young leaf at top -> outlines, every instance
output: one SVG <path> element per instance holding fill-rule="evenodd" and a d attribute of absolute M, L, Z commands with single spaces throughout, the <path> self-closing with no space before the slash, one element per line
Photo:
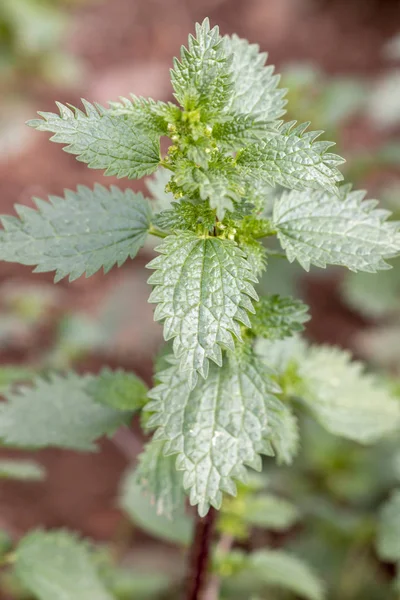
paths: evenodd
<path fill-rule="evenodd" d="M 66 144 L 65 151 L 77 156 L 77 160 L 88 164 L 89 168 L 105 170 L 105 175 L 115 175 L 120 178 L 125 177 L 132 179 L 137 179 L 154 172 L 158 167 L 160 160 L 160 146 L 159 139 L 163 132 L 156 129 L 150 132 L 148 126 L 143 126 L 140 120 L 136 122 L 125 115 L 117 115 L 99 105 L 95 106 L 86 101 L 82 100 L 86 112 L 57 103 L 60 114 L 45 112 L 38 113 L 42 118 L 29 121 L 28 124 L 40 131 L 53 132 L 52 141 Z"/>
<path fill-rule="evenodd" d="M 289 297 L 284 297 L 277 295 L 272 295 L 267 297 L 262 297 L 255 305 L 255 314 L 250 317 L 252 328 L 252 332 L 255 336 L 270 339 L 280 339 L 291 336 L 304 329 L 303 324 L 309 320 L 308 307 L 300 301 Z"/>
<path fill-rule="evenodd" d="M 69 275 L 70 282 L 85 273 L 89 277 L 102 267 L 106 273 L 116 264 L 121 265 L 126 259 L 135 257 L 140 248 L 144 244 L 150 224 L 151 212 L 149 204 L 142 194 L 130 190 L 122 191 L 112 185 L 110 190 L 96 183 L 93 190 L 83 186 L 78 186 L 77 192 L 66 190 L 64 199 L 57 196 L 50 196 L 49 201 L 36 200 L 37 210 L 25 206 L 15 205 L 19 218 L 11 216 L 1 216 L 4 229 L 0 231 L 0 260 L 15 262 L 27 265 L 37 265 L 35 272 L 56 271 L 55 281 Z"/>
<path fill-rule="evenodd" d="M 159 538 L 176 544 L 189 545 L 192 538 L 193 528 L 193 521 L 182 511 L 175 511 L 172 519 L 170 515 L 158 513 L 159 506 L 156 500 L 152 503 L 147 493 L 143 490 L 142 485 L 138 482 L 137 475 L 134 469 L 129 469 L 126 474 L 122 482 L 119 503 L 120 507 L 132 520 L 136 524 L 145 531 L 156 538 Z M 174 494 L 178 493 L 175 489 Z"/>
<path fill-rule="evenodd" d="M 153 439 L 145 446 L 143 451 L 139 456 L 139 463 L 135 471 L 135 480 L 139 485 L 151 503 L 155 507 L 157 515 L 164 515 L 169 518 L 174 518 L 175 514 L 184 512 L 185 498 L 182 483 L 182 473 L 176 470 L 175 464 L 176 460 L 176 456 L 164 456 L 164 450 L 165 442 Z"/>
<path fill-rule="evenodd" d="M 338 348 L 314 346 L 308 349 L 298 360 L 298 373 L 299 381 L 298 394 L 316 420 L 331 433 L 362 443 L 372 443 L 400 427 L 400 402 L 391 396 L 389 389 L 372 375 L 365 373 L 362 363 L 352 361 L 349 353 Z"/>
<path fill-rule="evenodd" d="M 206 18 L 201 25 L 196 23 L 196 37 L 189 35 L 188 49 L 182 46 L 181 51 L 181 60 L 174 58 L 174 67 L 171 71 L 171 79 L 176 98 L 183 108 L 188 111 L 200 108 L 206 109 L 208 113 L 218 114 L 226 104 L 231 94 L 232 87 L 231 78 L 231 57 L 226 55 L 224 41 L 221 37 L 217 26 L 211 29 L 208 18 Z"/>
<path fill-rule="evenodd" d="M 24 537 L 19 543 L 15 552 L 15 573 L 23 585 L 39 600 L 114 600 L 106 589 L 100 579 L 86 543 L 80 540 L 74 535 L 65 531 L 54 531 L 50 532 L 36 531 Z"/>
<path fill-rule="evenodd" d="M 105 434 L 112 434 L 119 426 L 126 424 L 131 414 L 97 403 L 90 395 L 88 389 L 96 377 L 91 375 L 79 376 L 71 373 L 66 376 L 53 375 L 47 379 L 37 378 L 32 387 L 21 387 L 15 391 L 5 394 L 6 402 L 0 404 L 0 441 L 7 446 L 42 448 L 50 446 L 81 450 L 96 450 L 94 441 Z"/>
<path fill-rule="evenodd" d="M 30 460 L 0 459 L 0 479 L 13 479 L 23 481 L 40 481 L 46 478 L 46 472 L 43 466 L 38 463 Z"/>
<path fill-rule="evenodd" d="M 94 401 L 117 410 L 128 411 L 136 411 L 141 409 L 147 400 L 147 387 L 144 382 L 133 373 L 124 371 L 122 369 L 114 371 L 105 367 L 88 385 L 87 389 L 89 394 Z"/>
<path fill-rule="evenodd" d="M 177 454 L 176 467 L 184 472 L 183 484 L 186 489 L 190 489 L 190 502 L 198 505 L 199 514 L 203 516 L 207 513 L 210 504 L 218 509 L 221 504 L 223 491 L 234 494 L 236 489 L 232 478 L 243 479 L 246 474 L 245 464 L 259 470 L 261 466 L 260 454 L 273 455 L 275 449 L 272 441 L 286 408 L 273 394 L 280 391 L 272 380 L 268 368 L 251 356 L 243 357 L 239 360 L 233 357 L 226 359 L 222 368 L 212 363 L 207 379 L 199 381 L 196 387 L 191 390 L 185 373 L 180 370 L 178 362 L 158 375 L 159 385 L 148 393 L 152 401 L 145 408 L 156 413 L 148 420 L 148 427 L 158 427 L 154 438 L 165 441 L 164 454 Z"/>
<path fill-rule="evenodd" d="M 336 194 L 336 184 L 344 178 L 337 167 L 344 162 L 342 158 L 326 151 L 334 144 L 330 142 L 314 142 L 321 132 L 304 132 L 309 124 L 305 123 L 294 127 L 294 122 L 281 124 L 277 133 L 269 133 L 257 144 L 249 145 L 239 152 L 237 158 L 237 165 L 243 169 L 243 175 L 256 180 L 262 180 L 272 186 L 278 185 L 296 190 L 315 189 L 324 189 Z"/>
<path fill-rule="evenodd" d="M 160 255 L 148 264 L 148 268 L 155 270 L 148 281 L 155 286 L 149 301 L 158 304 L 155 311 L 155 320 L 164 320 L 164 336 L 166 340 L 174 338 L 173 348 L 176 357 L 180 359 L 180 365 L 191 387 L 195 385 L 198 371 L 205 379 L 208 372 L 209 358 L 219 365 L 223 364 L 221 347 L 234 349 L 233 334 L 240 339 L 240 322 L 250 327 L 248 312 L 254 312 L 251 299 L 259 299 L 251 283 L 256 281 L 251 269 L 242 252 L 234 242 L 216 237 L 198 237 L 192 232 L 182 232 L 178 235 L 169 235 L 157 249 Z"/>
<path fill-rule="evenodd" d="M 385 561 L 394 562 L 400 561 L 400 489 L 396 489 L 392 494 L 388 501 L 384 504 L 380 512 L 379 524 L 378 528 L 377 547 L 378 554 L 381 559 Z"/>
<path fill-rule="evenodd" d="M 274 206 L 273 223 L 278 232 L 278 237 L 291 263 L 296 259 L 307 271 L 313 265 L 325 268 L 327 264 L 342 265 L 354 271 L 375 272 L 379 269 L 389 268 L 384 259 L 392 257 L 400 253 L 400 237 L 397 223 L 385 221 L 390 213 L 384 210 L 375 208 L 376 201 L 363 201 L 364 191 L 352 191 L 348 185 L 340 187 L 339 196 L 334 196 L 327 192 L 285 192 Z"/>
<path fill-rule="evenodd" d="M 145 179 L 145 184 L 148 190 L 151 194 L 153 198 L 153 202 L 151 204 L 154 209 L 154 212 L 157 213 L 171 208 L 172 203 L 174 200 L 174 195 L 170 192 L 166 191 L 166 187 L 170 181 L 171 177 L 171 172 L 166 169 L 160 167 L 154 174 L 153 176 Z"/>
<path fill-rule="evenodd" d="M 224 37 L 225 51 L 228 56 L 232 55 L 232 71 L 233 91 L 225 106 L 228 113 L 248 117 L 266 122 L 270 122 L 280 118 L 285 112 L 284 107 L 286 103 L 284 99 L 286 91 L 277 87 L 280 79 L 279 75 L 274 74 L 274 67 L 270 65 L 265 65 L 268 55 L 260 52 L 258 44 L 249 44 L 248 40 L 240 39 L 237 35 Z"/>

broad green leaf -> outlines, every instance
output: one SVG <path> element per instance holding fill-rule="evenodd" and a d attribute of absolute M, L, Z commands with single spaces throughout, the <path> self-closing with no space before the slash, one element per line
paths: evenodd
<path fill-rule="evenodd" d="M 270 440 L 274 448 L 278 464 L 291 464 L 298 451 L 300 443 L 300 438 L 297 419 L 288 405 L 284 403 L 282 412 L 278 415 L 271 415 L 270 423 L 272 431 Z"/>
<path fill-rule="evenodd" d="M 210 232 L 214 229 L 216 220 L 216 212 L 205 202 L 198 203 L 186 200 L 182 200 L 179 202 L 173 202 L 170 209 L 161 212 L 155 215 L 153 222 L 155 226 L 168 231 L 190 230 L 195 232 L 201 230 Z"/>
<path fill-rule="evenodd" d="M 20 541 L 15 552 L 15 569 L 17 577 L 26 588 L 39 600 L 114 600 L 103 585 L 97 572 L 86 544 L 80 540 L 74 535 L 65 531 L 55 531 L 51 532 L 37 531 L 29 534 Z"/>
<path fill-rule="evenodd" d="M 236 487 L 232 479 L 242 480 L 246 475 L 245 465 L 261 470 L 261 454 L 273 455 L 274 449 L 271 441 L 280 425 L 280 420 L 286 407 L 272 394 L 280 389 L 273 383 L 269 370 L 252 356 L 243 356 L 238 359 L 232 356 L 225 359 L 223 367 L 211 364 L 207 379 L 198 381 L 197 386 L 191 391 L 186 373 L 181 371 L 177 363 L 158 375 L 158 380 L 162 383 L 148 393 L 152 401 L 145 408 L 156 413 L 149 419 L 148 427 L 158 427 L 154 438 L 165 441 L 165 455 L 177 455 L 176 467 L 184 472 L 183 484 L 190 492 L 190 503 L 198 505 L 199 514 L 204 516 L 211 505 L 219 509 L 222 501 L 222 491 L 235 495 Z"/>
<path fill-rule="evenodd" d="M 266 249 L 260 241 L 256 240 L 252 240 L 247 242 L 241 242 L 240 247 L 245 252 L 246 258 L 250 265 L 254 273 L 258 277 L 260 277 L 267 267 L 267 256 Z"/>
<path fill-rule="evenodd" d="M 371 443 L 390 433 L 400 426 L 400 402 L 390 395 L 389 388 L 372 375 L 364 372 L 364 367 L 360 362 L 352 361 L 349 352 L 334 347 L 316 346 L 308 349 L 298 360 L 298 375 L 300 379 L 298 394 L 316 420 L 331 433 L 362 443 Z"/>
<path fill-rule="evenodd" d="M 256 281 L 249 264 L 244 257 L 243 253 L 234 242 L 216 237 L 198 237 L 192 232 L 182 232 L 178 235 L 169 235 L 157 249 L 160 255 L 148 264 L 148 268 L 155 269 L 148 282 L 155 286 L 149 301 L 158 304 L 155 313 L 155 320 L 164 321 L 164 336 L 166 340 L 174 338 L 173 348 L 176 357 L 180 359 L 180 365 L 191 387 L 195 385 L 198 371 L 203 377 L 207 377 L 209 358 L 219 365 L 222 364 L 222 347 L 234 349 L 233 333 L 239 340 L 241 336 L 239 321 L 250 327 L 248 312 L 254 312 L 251 299 L 259 299 L 251 283 Z"/>
<path fill-rule="evenodd" d="M 377 550 L 379 555 L 382 560 L 390 562 L 400 561 L 400 489 L 395 489 L 388 501 L 384 504 L 380 512 L 377 539 Z"/>
<path fill-rule="evenodd" d="M 148 495 L 144 492 L 141 486 L 138 482 L 136 473 L 134 469 L 129 469 L 126 474 L 122 483 L 119 501 L 120 506 L 138 526 L 151 535 L 169 542 L 186 545 L 190 544 L 192 537 L 193 524 L 190 518 L 183 513 L 175 513 L 173 518 L 169 518 L 164 514 L 158 514 L 156 502 L 152 502 Z"/>
<path fill-rule="evenodd" d="M 171 79 L 176 99 L 188 111 L 199 108 L 205 109 L 210 113 L 218 114 L 226 104 L 231 94 L 231 60 L 225 52 L 224 42 L 219 33 L 219 27 L 210 28 L 209 20 L 206 18 L 201 25 L 196 23 L 196 37 L 189 35 L 188 48 L 181 46 L 181 60 L 174 58 L 174 67 L 171 71 Z"/>
<path fill-rule="evenodd" d="M 256 352 L 265 363 L 276 371 L 280 375 L 284 374 L 289 365 L 300 360 L 306 350 L 306 344 L 300 336 L 295 335 L 292 337 L 279 340 L 260 339 L 256 340 L 255 348 Z"/>
<path fill-rule="evenodd" d="M 113 115 L 111 111 L 83 100 L 83 105 L 86 112 L 74 107 L 69 108 L 61 103 L 57 103 L 60 113 L 38 112 L 42 118 L 29 121 L 28 124 L 40 131 L 45 131 L 53 133 L 51 140 L 66 145 L 64 150 L 77 156 L 77 160 L 88 164 L 89 168 L 105 170 L 105 175 L 115 175 L 120 178 L 125 177 L 132 179 L 137 179 L 155 172 L 160 162 L 159 132 L 155 131 L 150 134 L 147 127 L 137 126 L 134 121 L 125 115 Z"/>
<path fill-rule="evenodd" d="M 101 574 L 108 588 L 116 598 L 123 600 L 152 600 L 159 599 L 171 585 L 171 577 L 164 573 L 154 571 L 154 565 L 148 564 L 148 572 L 144 572 L 139 566 L 135 568 L 126 566 L 122 567 L 116 567 L 105 574 L 102 572 Z"/>
<path fill-rule="evenodd" d="M 171 208 L 172 203 L 174 200 L 174 195 L 170 192 L 166 192 L 166 187 L 170 181 L 171 177 L 171 172 L 163 168 L 159 168 L 151 178 L 146 178 L 145 183 L 147 188 L 151 194 L 154 200 L 153 204 L 155 212 L 160 212 Z"/>
<path fill-rule="evenodd" d="M 133 412 L 142 408 L 146 401 L 147 387 L 143 381 L 134 374 L 120 369 L 114 371 L 105 367 L 100 373 L 88 386 L 88 392 L 94 401 L 114 409 Z"/>
<path fill-rule="evenodd" d="M 43 466 L 38 463 L 31 460 L 0 459 L 0 479 L 14 479 L 24 481 L 40 481 L 46 478 L 46 472 Z"/>
<path fill-rule="evenodd" d="M 289 297 L 284 297 L 277 295 L 270 295 L 272 296 L 263 297 L 255 305 L 256 312 L 251 317 L 252 332 L 256 336 L 271 339 L 280 339 L 293 336 L 294 333 L 304 330 L 303 323 L 309 320 L 308 307 L 300 301 Z"/>
<path fill-rule="evenodd" d="M 291 503 L 279 497 L 269 494 L 261 494 L 250 498 L 246 502 L 246 510 L 243 517 L 246 522 L 251 525 L 275 531 L 282 531 L 289 528 L 295 524 L 299 517 L 299 513 L 296 507 Z"/>
<path fill-rule="evenodd" d="M 252 117 L 249 115 L 235 114 L 225 116 L 222 121 L 215 123 L 212 129 L 212 137 L 217 141 L 218 146 L 222 146 L 228 150 L 235 150 L 239 149 L 247 144 L 257 143 L 269 132 L 276 131 L 276 125 L 275 127 L 269 122 L 262 121 Z"/>
<path fill-rule="evenodd" d="M 241 39 L 234 34 L 232 37 L 226 36 L 224 40 L 226 54 L 232 56 L 233 92 L 226 105 L 226 110 L 233 115 L 251 116 L 263 121 L 274 121 L 284 114 L 284 107 L 286 103 L 284 97 L 286 90 L 277 89 L 280 77 L 274 74 L 274 67 L 265 65 L 268 55 L 259 51 L 259 46 L 255 44 L 249 44 L 247 40 Z"/>
<path fill-rule="evenodd" d="M 109 189 L 97 184 L 93 190 L 80 185 L 76 192 L 66 190 L 65 199 L 51 195 L 48 202 L 36 199 L 37 210 L 16 204 L 19 218 L 8 216 L 1 217 L 4 230 L 0 232 L 0 260 L 15 262 L 27 265 L 37 265 L 35 272 L 56 271 L 55 281 L 58 281 L 68 275 L 71 281 L 79 277 L 84 273 L 89 277 L 102 267 L 106 273 L 116 264 L 120 266 L 126 259 L 135 257 L 140 248 L 144 244 L 150 224 L 151 212 L 149 204 L 142 194 L 130 190 L 122 191 L 113 186 Z"/>
<path fill-rule="evenodd" d="M 282 124 L 278 132 L 266 135 L 264 141 L 248 146 L 238 153 L 237 163 L 243 170 L 243 174 L 256 179 L 260 179 L 271 186 L 278 185 L 294 190 L 323 189 L 336 193 L 336 183 L 344 179 L 337 167 L 344 162 L 340 157 L 326 151 L 334 144 L 330 142 L 314 142 L 321 132 L 305 132 L 308 122 L 293 128 L 294 122 Z"/>
<path fill-rule="evenodd" d="M 248 567 L 252 576 L 268 586 L 278 587 L 288 590 L 301 597 L 310 600 L 322 600 L 325 596 L 324 587 L 320 579 L 309 566 L 300 559 L 283 551 L 267 550 L 259 550 L 251 554 L 248 560 Z"/>
<path fill-rule="evenodd" d="M 37 378 L 32 387 L 20 387 L 17 391 L 6 393 L 6 402 L 0 404 L 0 440 L 7 446 L 41 448 L 50 446 L 82 450 L 92 450 L 96 448 L 94 441 L 105 434 L 111 434 L 120 426 L 126 423 L 130 414 L 100 404 L 94 401 L 88 392 L 88 387 L 96 378 L 90 375 L 81 376 L 71 373 L 65 376 L 52 375 L 47 379 Z"/>
<path fill-rule="evenodd" d="M 363 201 L 364 191 L 351 191 L 350 186 L 341 186 L 338 197 L 326 192 L 285 192 L 274 207 L 273 222 L 278 232 L 278 237 L 290 262 L 297 260 L 307 271 L 313 265 L 324 268 L 327 264 L 342 265 L 354 271 L 375 272 L 379 269 L 389 268 L 384 259 L 392 257 L 400 252 L 400 239 L 397 223 L 385 221 L 390 213 L 381 209 L 375 209 L 376 201 Z"/>
<path fill-rule="evenodd" d="M 153 439 L 145 446 L 144 450 L 139 456 L 139 463 L 135 472 L 135 479 L 147 497 L 149 502 L 155 507 L 157 515 L 164 515 L 169 518 L 173 519 L 176 513 L 183 512 L 185 504 L 185 495 L 183 490 L 182 473 L 176 469 L 175 465 L 176 461 L 176 456 L 164 456 L 164 450 L 165 442 Z"/>

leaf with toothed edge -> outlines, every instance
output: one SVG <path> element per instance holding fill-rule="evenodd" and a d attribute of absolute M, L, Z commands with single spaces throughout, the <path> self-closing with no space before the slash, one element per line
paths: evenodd
<path fill-rule="evenodd" d="M 280 391 L 271 378 L 271 371 L 251 354 L 239 358 L 226 356 L 222 368 L 211 363 L 207 379 L 198 381 L 197 387 L 191 390 L 185 373 L 181 371 L 177 362 L 158 375 L 159 385 L 149 392 L 150 401 L 145 410 L 154 411 L 148 422 L 148 427 L 157 428 L 153 438 L 165 442 L 164 452 L 168 455 L 177 455 L 176 467 L 184 472 L 183 485 L 190 493 L 190 503 L 198 505 L 199 515 L 204 516 L 211 505 L 219 509 L 222 499 L 222 492 L 236 494 L 235 478 L 243 481 L 246 477 L 246 466 L 261 470 L 261 454 L 274 455 L 273 443 L 285 414 L 285 407 L 274 394 Z"/>
<path fill-rule="evenodd" d="M 334 144 L 330 142 L 320 141 L 315 143 L 315 139 L 323 132 L 319 131 L 306 132 L 309 123 L 304 123 L 295 127 L 295 121 L 281 124 L 277 133 L 267 134 L 262 142 L 248 146 L 239 153 L 237 159 L 237 164 L 243 168 L 243 173 L 252 179 L 261 180 L 272 186 L 279 185 L 295 190 L 316 189 L 325 189 L 336 193 L 336 184 L 344 178 L 337 167 L 344 162 L 342 158 L 326 151 Z"/>
<path fill-rule="evenodd" d="M 191 387 L 195 386 L 198 372 L 206 379 L 210 359 L 218 365 L 222 365 L 222 348 L 234 349 L 234 336 L 241 339 L 240 322 L 250 328 L 248 312 L 254 312 L 251 299 L 258 300 L 257 295 L 251 282 L 257 281 L 248 262 L 235 242 L 215 237 L 199 237 L 190 232 L 182 232 L 178 235 L 169 235 L 157 249 L 160 255 L 146 266 L 155 270 L 148 281 L 155 286 L 149 300 L 157 305 L 154 318 L 164 322 L 164 336 L 165 340 L 174 339 L 173 346 L 174 354 L 180 361 L 180 367 L 185 373 Z"/>
<path fill-rule="evenodd" d="M 36 266 L 35 272 L 56 271 L 55 282 L 68 275 L 71 282 L 85 273 L 87 277 L 93 274 L 103 267 L 105 274 L 116 264 L 120 266 L 129 258 L 134 258 L 145 241 L 150 224 L 151 212 L 149 203 L 141 193 L 135 193 L 131 190 L 122 191 L 113 186 L 109 189 L 97 184 L 93 190 L 79 185 L 76 192 L 66 190 L 65 199 L 57 196 L 49 196 L 49 202 L 36 199 L 37 210 L 25 206 L 15 205 L 19 218 L 11 216 L 2 216 L 1 221 L 5 230 L 0 231 L 0 260 Z"/>
<path fill-rule="evenodd" d="M 337 196 L 324 192 L 285 192 L 275 204 L 273 215 L 273 223 L 278 232 L 278 237 L 290 262 L 296 260 L 308 271 L 311 264 L 323 268 L 330 264 L 345 266 L 354 271 L 376 272 L 377 270 L 391 268 L 383 259 L 392 257 L 400 253 L 400 244 L 399 223 L 386 220 L 391 213 L 382 209 L 376 209 L 376 201 L 364 201 L 365 191 L 351 191 L 351 186 L 345 185 L 339 188 Z"/>
<path fill-rule="evenodd" d="M 58 142 L 66 145 L 65 151 L 77 156 L 77 160 L 87 163 L 89 168 L 105 170 L 105 175 L 115 175 L 120 178 L 125 177 L 136 179 L 152 173 L 157 169 L 160 161 L 160 134 L 157 130 L 149 135 L 148 127 L 142 126 L 124 115 L 114 115 L 109 110 L 82 100 L 86 113 L 74 107 L 69 108 L 57 102 L 60 113 L 40 112 L 41 119 L 28 120 L 28 125 L 40 131 L 45 131 L 53 133 L 51 141 Z"/>
<path fill-rule="evenodd" d="M 175 468 L 176 456 L 164 456 L 164 450 L 165 442 L 153 439 L 146 446 L 138 459 L 139 463 L 135 471 L 134 479 L 143 490 L 151 503 L 156 507 L 156 511 L 158 515 L 164 515 L 169 518 L 174 518 L 175 513 L 183 513 L 185 504 L 185 496 L 182 483 L 182 473 Z"/>

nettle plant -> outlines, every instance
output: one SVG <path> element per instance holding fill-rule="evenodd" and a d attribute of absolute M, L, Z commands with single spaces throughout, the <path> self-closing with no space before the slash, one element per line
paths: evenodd
<path fill-rule="evenodd" d="M 71 280 L 133 260 L 149 234 L 161 238 L 156 257 L 148 265 L 156 320 L 163 323 L 166 346 L 156 363 L 152 390 L 133 373 L 104 369 L 98 376 L 56 372 L 36 379 L 32 385 L 9 390 L 0 409 L 0 438 L 7 447 L 39 448 L 50 446 L 92 451 L 98 438 L 129 422 L 134 412 L 140 412 L 143 428 L 152 435 L 129 483 L 142 488 L 159 513 L 171 518 L 169 529 L 178 531 L 186 494 L 199 511 L 193 546 L 200 546 L 197 567 L 187 598 L 199 598 L 212 522 L 226 495 L 219 527 L 223 529 L 239 515 L 249 527 L 253 494 L 241 492 L 242 504 L 228 498 L 244 487 L 249 468 L 262 470 L 262 455 L 274 456 L 279 464 L 290 464 L 299 449 L 299 432 L 296 411 L 307 410 L 328 432 L 363 443 L 372 442 L 400 428 L 400 405 L 384 385 L 340 349 L 309 346 L 297 336 L 308 316 L 306 307 L 295 299 L 273 295 L 259 299 L 255 287 L 267 266 L 269 254 L 283 254 L 271 241 L 276 237 L 287 260 L 299 262 L 304 268 L 340 265 L 355 271 L 375 272 L 389 267 L 385 260 L 400 253 L 398 225 L 387 220 L 389 213 L 339 181 L 341 158 L 329 152 L 332 142 L 316 141 L 321 132 L 309 132 L 307 123 L 283 122 L 285 91 L 278 87 L 279 78 L 257 47 L 235 36 L 222 37 L 205 19 L 175 62 L 171 74 L 176 104 L 134 97 L 103 107 L 83 101 L 84 111 L 58 104 L 59 114 L 39 113 L 41 118 L 28 122 L 35 129 L 48 132 L 80 161 L 113 176 L 137 179 L 157 172 L 150 186 L 158 201 L 150 202 L 141 193 L 98 185 L 65 192 L 65 198 L 50 196 L 49 201 L 35 200 L 37 209 L 16 206 L 18 217 L 4 216 L 0 242 L 0 259 L 35 266 L 37 272 L 56 271 L 56 282 L 67 276 Z M 23 539 L 12 554 L 20 580 L 40 599 L 54 599 L 56 568 L 85 571 L 89 579 L 61 577 L 56 581 L 65 598 L 109 598 L 96 579 L 92 568 L 72 550 L 78 542 L 67 534 L 33 532 Z M 225 567 L 217 571 L 217 579 L 258 564 L 266 583 L 281 585 L 314 600 L 324 596 L 319 582 L 296 588 L 305 568 L 278 551 L 252 559 L 225 549 Z M 164 157 L 160 152 L 160 137 L 171 138 Z M 272 504 L 265 503 L 261 512 L 267 521 Z M 52 566 L 47 573 L 39 558 Z M 283 523 L 292 524 L 290 511 Z"/>

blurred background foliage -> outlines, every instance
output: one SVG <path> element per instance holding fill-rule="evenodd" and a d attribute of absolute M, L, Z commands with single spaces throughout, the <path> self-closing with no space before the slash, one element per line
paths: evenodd
<path fill-rule="evenodd" d="M 346 179 L 375 197 L 400 220 L 400 9 L 398 1 L 336 0 L 148 0 L 0 0 L 0 212 L 10 212 L 14 202 L 29 204 L 31 198 L 103 179 L 30 132 L 22 123 L 37 110 L 49 110 L 55 100 L 74 103 L 81 96 L 104 103 L 131 92 L 169 100 L 168 67 L 195 21 L 207 15 L 227 33 L 235 32 L 261 45 L 282 75 L 282 85 L 288 88 L 288 119 L 311 121 L 347 160 L 344 169 Z M 314 579 L 285 555 L 302 557 L 326 583 L 327 600 L 394 600 L 400 597 L 400 579 L 395 566 L 400 557 L 383 552 L 381 539 L 393 493 L 400 487 L 400 433 L 370 448 L 329 435 L 305 416 L 301 421 L 302 451 L 292 467 L 278 467 L 266 459 L 264 472 L 239 489 L 238 498 L 226 500 L 217 524 L 213 577 L 221 587 L 221 599 L 290 600 L 300 597 L 319 598 Z M 103 441 L 100 454 L 84 457 L 72 452 L 47 450 L 36 454 L 2 451 L 0 463 L 0 555 L 31 526 L 68 527 L 96 540 L 96 561 L 109 589 L 121 600 L 176 598 L 184 571 L 192 517 L 186 513 L 174 523 L 156 515 L 154 508 L 138 493 L 129 476 L 143 442 L 137 423 L 133 423 L 130 437 Z M 145 264 L 153 250 L 147 245 L 138 260 L 104 276 L 53 286 L 48 274 L 32 275 L 29 268 L 0 264 L 0 387 L 2 391 L 38 372 L 70 367 L 97 372 L 103 365 L 133 369 L 150 382 L 151 360 L 162 342 L 147 300 Z M 306 328 L 310 340 L 347 347 L 390 385 L 400 398 L 400 259 L 392 260 L 392 269 L 374 275 L 349 273 L 335 268 L 306 274 L 299 268 L 271 255 L 261 291 L 297 295 L 311 306 L 312 319 Z M 0 599 L 30 599 L 6 568 L 0 571 Z M 16 471 L 9 458 L 25 460 Z M 297 585 L 288 585 L 291 571 Z"/>

